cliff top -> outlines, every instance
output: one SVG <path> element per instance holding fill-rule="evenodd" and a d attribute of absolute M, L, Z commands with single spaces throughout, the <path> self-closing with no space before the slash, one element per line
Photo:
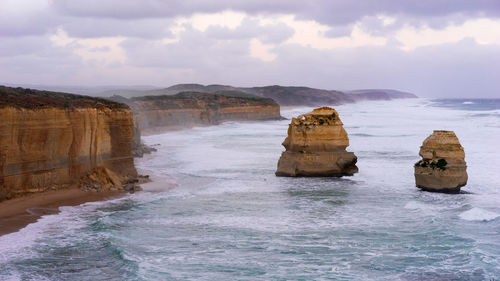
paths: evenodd
<path fill-rule="evenodd" d="M 198 92 L 192 91 L 183 92 L 173 95 L 144 96 L 140 97 L 134 97 L 130 99 L 133 101 L 160 101 L 190 99 L 194 99 L 206 101 L 213 101 L 225 99 L 228 100 L 232 99 L 236 100 L 258 102 L 263 104 L 276 105 L 278 104 L 275 101 L 269 98 L 260 97 L 239 92 L 226 91 L 222 91 L 215 93 Z"/>
<path fill-rule="evenodd" d="M 0 86 L 0 108 L 10 106 L 21 108 L 32 109 L 52 107 L 61 108 L 128 108 L 128 106 L 124 104 L 100 98 L 66 93 L 45 91 L 35 90 L 23 88 L 15 88 L 3 86 Z"/>

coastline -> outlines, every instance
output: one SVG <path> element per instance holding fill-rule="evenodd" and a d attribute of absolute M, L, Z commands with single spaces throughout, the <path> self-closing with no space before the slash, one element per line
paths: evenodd
<path fill-rule="evenodd" d="M 122 197 L 130 193 L 124 190 L 97 192 L 80 190 L 76 185 L 69 188 L 58 190 L 52 190 L 41 193 L 37 193 L 0 202 L 0 236 L 16 232 L 30 224 L 38 221 L 42 216 L 56 214 L 60 212 L 59 207 L 68 206 L 77 206 L 89 202 L 105 201 Z M 160 192 L 167 191 L 178 186 L 172 180 L 166 177 L 155 175 L 152 171 L 139 169 L 140 174 L 146 174 L 150 176 L 150 180 L 138 183 L 142 189 L 140 192 Z"/>
<path fill-rule="evenodd" d="M 102 201 L 116 198 L 126 195 L 127 191 L 114 191 L 98 192 L 84 191 L 76 187 L 58 190 L 53 190 L 41 193 L 33 194 L 0 202 L 0 236 L 18 231 L 28 225 L 35 222 L 44 215 L 55 214 L 59 213 L 59 207 L 66 206 L 76 206 L 88 202 Z"/>

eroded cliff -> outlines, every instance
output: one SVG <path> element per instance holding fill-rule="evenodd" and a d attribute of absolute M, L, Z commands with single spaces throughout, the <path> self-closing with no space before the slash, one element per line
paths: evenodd
<path fill-rule="evenodd" d="M 190 127 L 200 125 L 215 125 L 225 121 L 281 120 L 279 104 L 270 99 L 251 96 L 232 96 L 228 94 L 217 94 L 193 92 L 185 92 L 174 95 L 149 96 L 127 99 L 114 97 L 113 99 L 123 101 L 130 105 L 136 115 L 137 122 L 141 131 L 146 133 L 165 129 Z"/>
<path fill-rule="evenodd" d="M 133 117 L 132 112 L 126 105 L 101 99 L 75 95 L 0 86 L 0 200 L 7 199 L 30 193 L 42 192 L 46 190 L 63 188 L 79 183 L 82 178 L 87 176 L 99 168 L 107 168 L 119 177 L 123 184 L 137 176 L 131 151 L 134 133 Z"/>
<path fill-rule="evenodd" d="M 332 176 L 337 177 L 351 175 L 359 171 L 356 165 L 357 159 L 353 152 L 347 152 L 346 149 L 349 145 L 349 139 L 337 112 L 333 109 L 328 107 L 324 107 L 315 109 L 311 112 L 292 119 L 288 129 L 288 135 L 283 144 L 286 150 L 280 157 L 276 173 L 277 176 Z"/>

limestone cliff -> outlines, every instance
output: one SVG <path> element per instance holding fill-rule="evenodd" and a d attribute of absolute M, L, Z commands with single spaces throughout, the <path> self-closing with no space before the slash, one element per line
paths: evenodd
<path fill-rule="evenodd" d="M 249 96 L 233 96 L 221 93 L 216 94 L 193 92 L 186 92 L 173 95 L 152 96 L 138 97 L 129 99 L 114 97 L 113 100 L 120 100 L 130 105 L 137 117 L 137 122 L 141 132 L 150 132 L 165 129 L 190 127 L 200 125 L 214 125 L 226 121 L 276 120 L 281 119 L 279 105 L 271 99 Z"/>
<path fill-rule="evenodd" d="M 349 139 L 337 112 L 333 109 L 328 107 L 323 107 L 314 110 L 310 113 L 302 115 L 292 119 L 288 129 L 288 136 L 283 143 L 286 150 L 280 157 L 276 174 L 278 176 L 333 176 L 337 177 L 349 175 L 352 175 L 359 170 L 356 166 L 357 158 L 352 152 L 346 152 L 346 149 L 349 144 Z"/>
<path fill-rule="evenodd" d="M 415 173 L 416 186 L 424 190 L 449 193 L 458 193 L 461 187 L 466 185 L 468 177 L 467 175 L 464 149 L 453 131 L 434 131 L 433 134 L 425 139 L 419 153 L 422 159 L 414 165 Z"/>
<path fill-rule="evenodd" d="M 124 182 L 137 176 L 131 152 L 133 137 L 133 114 L 128 106 L 102 99 L 74 95 L 0 86 L 0 200 L 10 198 L 29 193 L 42 192 L 49 189 L 57 189 L 76 184 L 84 177 L 99 167 L 107 168 L 119 177 Z"/>

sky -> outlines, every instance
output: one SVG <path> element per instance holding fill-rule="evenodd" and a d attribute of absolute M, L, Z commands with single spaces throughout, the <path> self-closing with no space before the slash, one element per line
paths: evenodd
<path fill-rule="evenodd" d="M 368 0 L 362 1 L 340 0 L 210 0 L 0 0 L 0 83 L 76 86 L 119 86 L 146 85 L 164 87 L 180 83 L 223 84 L 237 86 L 289 85 L 341 90 L 376 88 L 388 88 L 412 92 L 422 97 L 435 97 L 500 98 L 500 0 Z"/>

